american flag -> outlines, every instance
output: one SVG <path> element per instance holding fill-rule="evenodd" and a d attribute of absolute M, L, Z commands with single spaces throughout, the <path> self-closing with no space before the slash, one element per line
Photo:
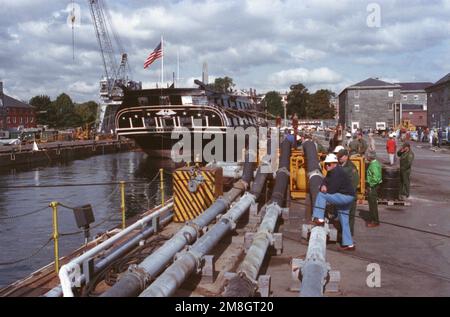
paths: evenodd
<path fill-rule="evenodd" d="M 163 56 L 162 43 L 161 45 L 161 41 L 158 46 L 155 49 L 148 57 L 144 63 L 144 69 L 145 69 L 151 65 L 155 60 Z"/>

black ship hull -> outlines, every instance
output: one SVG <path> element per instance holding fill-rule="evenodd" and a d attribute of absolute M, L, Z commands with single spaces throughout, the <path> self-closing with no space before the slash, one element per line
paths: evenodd
<path fill-rule="evenodd" d="M 254 99 L 247 96 L 238 96 L 210 91 L 203 87 L 203 89 L 177 89 L 173 88 L 132 91 L 125 94 L 124 102 L 116 114 L 116 131 L 119 136 L 134 139 L 140 148 L 146 152 L 149 156 L 169 158 L 175 161 L 180 160 L 180 155 L 184 161 L 205 161 L 204 148 L 209 149 L 206 154 L 206 161 L 211 158 L 211 152 L 214 157 L 224 160 L 239 160 L 240 154 L 244 148 L 249 146 L 252 138 L 257 139 L 258 128 L 265 125 L 265 120 L 257 115 L 258 109 Z M 211 150 L 211 141 L 221 137 L 222 142 L 215 143 Z M 234 139 L 231 144 L 229 138 Z"/>

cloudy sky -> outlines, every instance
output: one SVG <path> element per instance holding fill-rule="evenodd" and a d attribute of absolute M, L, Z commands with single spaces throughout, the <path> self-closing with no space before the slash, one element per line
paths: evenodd
<path fill-rule="evenodd" d="M 372 76 L 389 81 L 436 81 L 450 72 L 450 0 L 400 0 L 381 1 L 349 0 L 151 0 L 103 0 L 107 3 L 115 28 L 129 56 L 133 79 L 143 82 L 145 88 L 155 87 L 160 77 L 160 61 L 156 61 L 146 70 L 142 69 L 144 60 L 159 42 L 162 33 L 165 40 L 165 78 L 169 79 L 177 68 L 177 51 L 180 57 L 180 74 L 182 85 L 193 86 L 193 79 L 201 77 L 203 63 L 208 62 L 210 78 L 231 76 L 239 88 L 256 88 L 258 92 L 273 90 L 286 91 L 291 84 L 301 82 L 312 91 L 322 88 L 328 88 L 338 93 L 345 87 Z M 98 81 L 104 72 L 87 0 L 74 0 L 80 7 L 80 25 L 75 28 L 75 60 L 72 55 L 72 31 L 67 22 L 72 0 L 0 0 L 0 77 L 8 94 L 26 100 L 37 94 L 48 94 L 53 98 L 64 91 L 79 102 L 97 99 Z"/>

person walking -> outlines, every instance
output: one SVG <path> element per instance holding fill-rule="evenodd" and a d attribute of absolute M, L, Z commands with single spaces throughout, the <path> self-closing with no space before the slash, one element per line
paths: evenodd
<path fill-rule="evenodd" d="M 430 129 L 429 136 L 429 142 L 431 147 L 433 146 L 434 134 L 434 129 Z"/>
<path fill-rule="evenodd" d="M 404 200 L 404 197 L 408 198 L 410 194 L 410 179 L 412 164 L 414 160 L 415 156 L 412 151 L 409 143 L 404 143 L 401 149 L 396 153 L 400 158 L 400 200 Z"/>
<path fill-rule="evenodd" d="M 371 151 L 375 152 L 376 150 L 375 142 L 374 138 L 374 134 L 371 132 L 369 132 L 368 136 L 369 140 L 368 145 L 368 149 L 369 153 Z"/>
<path fill-rule="evenodd" d="M 438 142 L 437 144 L 440 149 L 441 147 L 441 146 L 443 138 L 443 133 L 442 128 L 439 128 L 437 135 Z"/>
<path fill-rule="evenodd" d="M 355 165 L 349 158 L 349 152 L 345 149 L 339 149 L 337 152 L 337 157 L 340 165 L 344 171 L 351 180 L 352 186 L 356 193 L 359 186 L 360 176 L 359 178 L 359 173 Z M 355 199 L 351 206 L 349 214 L 349 221 L 350 231 L 353 237 L 354 235 L 354 226 L 356 210 L 356 206 L 357 204 Z"/>
<path fill-rule="evenodd" d="M 351 251 L 355 250 L 349 224 L 349 213 L 352 204 L 355 199 L 355 192 L 350 179 L 339 164 L 337 156 L 334 154 L 328 154 L 324 162 L 327 172 L 327 174 L 320 187 L 320 191 L 317 195 L 314 205 L 313 212 L 313 222 L 319 226 L 323 226 L 325 222 L 324 217 L 326 205 L 329 203 L 335 206 L 337 210 L 339 219 L 342 227 L 342 241 L 340 249 L 344 251 Z"/>
<path fill-rule="evenodd" d="M 422 140 L 423 132 L 421 127 L 420 126 L 417 130 L 418 140 L 416 141 L 421 142 L 422 142 Z"/>
<path fill-rule="evenodd" d="M 381 165 L 376 158 L 376 152 L 369 152 L 367 156 L 369 163 L 366 179 L 368 184 L 367 191 L 368 200 L 369 206 L 369 215 L 368 220 L 366 224 L 367 227 L 371 228 L 379 226 L 378 205 L 378 192 L 379 186 L 382 182 L 382 169 Z"/>
<path fill-rule="evenodd" d="M 393 134 L 391 134 L 390 136 L 389 134 L 389 139 L 386 144 L 386 147 L 389 158 L 390 165 L 394 165 L 396 150 L 397 147 L 395 139 Z"/>

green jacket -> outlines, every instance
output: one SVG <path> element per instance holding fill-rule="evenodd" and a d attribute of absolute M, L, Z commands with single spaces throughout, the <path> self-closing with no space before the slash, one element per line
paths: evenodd
<path fill-rule="evenodd" d="M 348 175 L 352 182 L 352 185 L 355 190 L 356 191 L 359 185 L 359 174 L 357 169 L 353 162 L 349 159 L 345 165 L 342 165 L 342 167 L 346 174 Z"/>
<path fill-rule="evenodd" d="M 406 171 L 411 170 L 411 167 L 415 157 L 414 153 L 410 150 L 408 151 L 410 152 L 403 152 L 402 154 L 401 150 L 397 152 L 397 154 L 400 158 L 400 170 L 402 171 Z"/>
<path fill-rule="evenodd" d="M 369 186 L 370 187 L 374 187 L 382 183 L 382 169 L 381 165 L 377 160 L 373 160 L 369 165 L 367 171 L 367 178 L 366 180 Z"/>

